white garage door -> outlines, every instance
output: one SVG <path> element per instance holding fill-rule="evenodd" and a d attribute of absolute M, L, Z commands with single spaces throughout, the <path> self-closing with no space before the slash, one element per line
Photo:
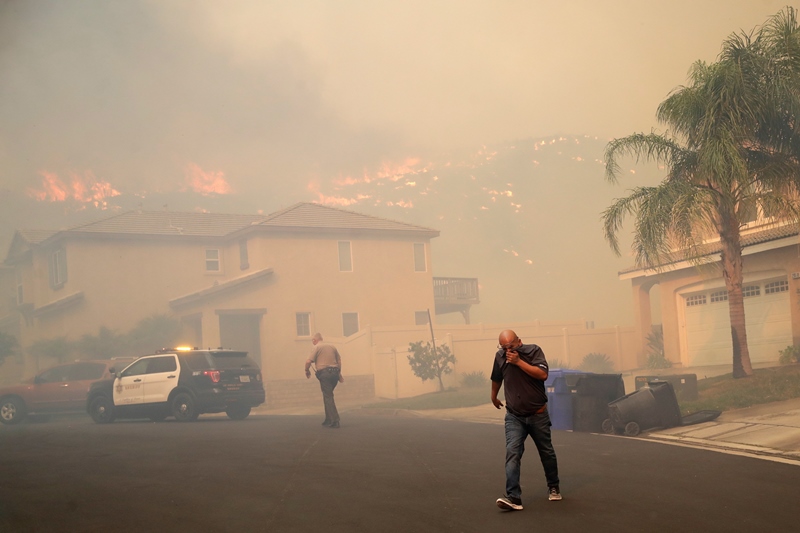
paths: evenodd
<path fill-rule="evenodd" d="M 745 316 L 747 327 L 748 344 L 751 362 L 777 361 L 780 351 L 793 343 L 792 338 L 788 281 L 784 278 L 755 282 L 745 282 L 744 287 Z M 727 291 L 723 288 L 682 294 L 685 316 L 685 329 L 688 366 L 697 366 L 730 364 L 732 360 L 732 348 Z"/>

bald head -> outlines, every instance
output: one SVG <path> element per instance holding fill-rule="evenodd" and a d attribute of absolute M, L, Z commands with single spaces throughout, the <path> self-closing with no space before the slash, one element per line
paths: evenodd
<path fill-rule="evenodd" d="M 509 345 L 515 342 L 518 338 L 517 334 L 512 330 L 505 330 L 500 333 L 499 338 L 499 345 L 504 346 Z"/>

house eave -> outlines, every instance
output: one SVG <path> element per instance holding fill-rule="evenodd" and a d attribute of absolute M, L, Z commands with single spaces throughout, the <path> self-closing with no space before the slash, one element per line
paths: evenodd
<path fill-rule="evenodd" d="M 203 301 L 208 298 L 263 278 L 271 275 L 273 272 L 273 268 L 267 268 L 262 270 L 221 283 L 180 297 L 169 300 L 169 306 L 175 309 L 198 303 Z"/>

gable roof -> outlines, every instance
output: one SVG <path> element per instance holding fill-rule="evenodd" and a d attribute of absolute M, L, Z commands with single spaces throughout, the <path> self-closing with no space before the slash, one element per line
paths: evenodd
<path fill-rule="evenodd" d="M 184 212 L 131 210 L 62 230 L 17 230 L 5 260 L 24 253 L 32 247 L 70 235 L 81 236 L 180 237 L 219 238 L 228 238 L 250 228 L 272 231 L 323 232 L 339 232 L 344 231 L 388 233 L 416 236 L 422 238 L 431 238 L 440 235 L 438 230 L 384 218 L 367 215 L 313 203 L 301 202 L 269 215 L 232 214 L 200 212 Z"/>
<path fill-rule="evenodd" d="M 270 215 L 256 225 L 260 227 L 291 229 L 346 230 L 359 230 L 410 233 L 418 233 L 433 237 L 438 236 L 440 231 L 434 229 L 389 219 L 372 216 L 314 203 L 304 203 L 298 203 Z"/>
<path fill-rule="evenodd" d="M 71 228 L 65 233 L 98 234 L 121 234 L 150 236 L 155 235 L 178 235 L 212 237 L 222 237 L 264 219 L 264 215 L 252 215 L 197 212 L 143 211 L 128 211 L 100 220 Z"/>
<path fill-rule="evenodd" d="M 744 255 L 748 254 L 746 248 L 800 235 L 800 230 L 796 224 L 777 223 L 766 228 L 740 235 Z M 721 253 L 722 247 L 721 242 L 717 240 L 700 246 L 698 250 L 698 257 L 705 260 L 713 260 L 713 255 Z M 679 263 L 690 261 L 686 253 L 676 252 L 671 254 L 662 266 L 666 270 L 676 270 Z M 632 266 L 619 272 L 619 276 L 631 277 L 630 274 L 637 272 L 644 273 L 656 270 L 645 267 Z"/>

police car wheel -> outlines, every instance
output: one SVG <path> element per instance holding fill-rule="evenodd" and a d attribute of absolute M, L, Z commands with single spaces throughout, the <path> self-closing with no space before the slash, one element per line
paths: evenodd
<path fill-rule="evenodd" d="M 187 393 L 179 393 L 174 397 L 172 404 L 172 414 L 177 421 L 184 422 L 193 421 L 197 419 L 199 415 L 194 399 Z"/>
<path fill-rule="evenodd" d="M 113 401 L 105 395 L 96 396 L 91 402 L 90 407 L 90 415 L 95 422 L 99 424 L 105 424 L 113 422 L 115 418 L 114 407 Z"/>
<path fill-rule="evenodd" d="M 20 422 L 26 417 L 26 407 L 24 401 L 18 397 L 6 397 L 0 403 L 0 420 L 3 424 L 12 425 Z"/>
<path fill-rule="evenodd" d="M 231 406 L 226 409 L 226 413 L 228 417 L 234 420 L 243 420 L 249 415 L 251 411 L 251 407 L 247 406 Z"/>

